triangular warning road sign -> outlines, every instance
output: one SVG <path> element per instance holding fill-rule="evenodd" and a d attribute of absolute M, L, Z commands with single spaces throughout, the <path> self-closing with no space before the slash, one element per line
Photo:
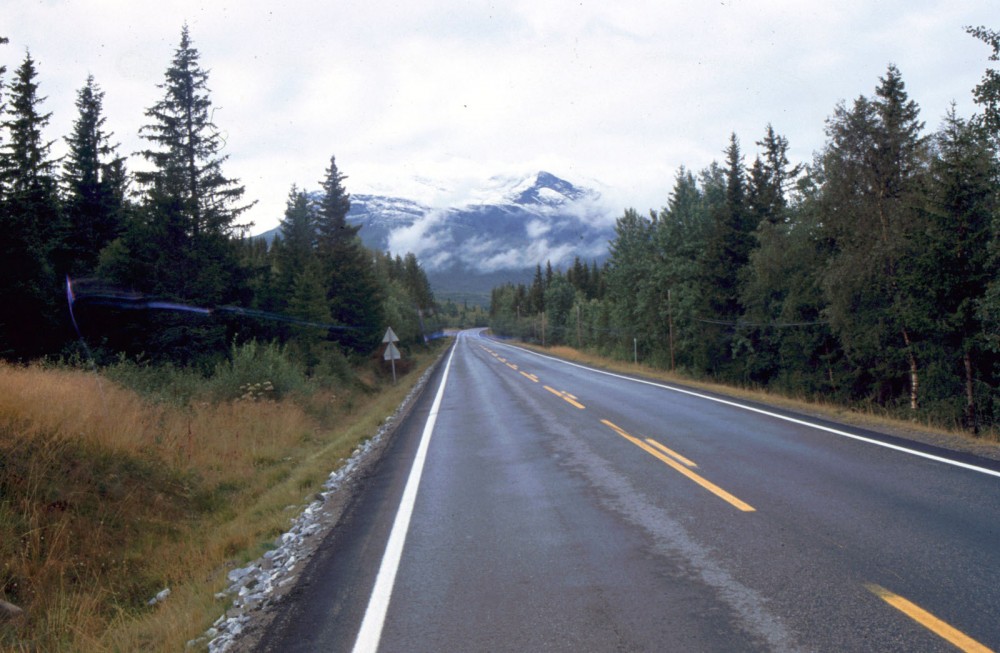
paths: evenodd
<path fill-rule="evenodd" d="M 383 358 L 388 361 L 400 360 L 401 356 L 400 352 L 394 343 L 390 342 L 386 348 Z"/>

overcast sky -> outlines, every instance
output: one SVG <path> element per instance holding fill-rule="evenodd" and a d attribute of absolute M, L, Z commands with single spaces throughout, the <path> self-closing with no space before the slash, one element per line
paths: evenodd
<path fill-rule="evenodd" d="M 541 168 L 579 184 L 597 179 L 614 212 L 631 205 L 643 211 L 665 205 L 677 166 L 699 169 L 721 158 L 731 132 L 738 134 L 749 163 L 768 122 L 789 139 L 794 161 L 808 160 L 824 145 L 824 124 L 838 102 L 872 94 L 889 63 L 896 64 L 929 129 L 936 128 L 953 99 L 963 117 L 975 112 L 970 93 L 987 68 L 988 47 L 964 33 L 966 24 L 1000 29 L 998 0 L 811 1 L 549 0 L 339 0 L 299 1 L 4 0 L 0 5 L 0 34 L 11 40 L 0 52 L 9 79 L 29 49 L 37 64 L 44 110 L 54 113 L 46 137 L 61 142 L 76 116 L 75 95 L 90 73 L 104 90 L 107 125 L 127 155 L 145 146 L 136 136 L 146 110 L 163 96 L 159 88 L 186 21 L 209 77 L 216 124 L 228 136 L 226 174 L 239 178 L 257 204 L 250 214 L 258 232 L 278 224 L 290 185 L 316 189 L 333 154 L 351 192 L 414 194 L 413 177 L 445 181 L 452 192 L 497 174 L 526 174 Z M 426 195 L 422 200 L 443 203 L 456 199 L 453 194 Z"/>

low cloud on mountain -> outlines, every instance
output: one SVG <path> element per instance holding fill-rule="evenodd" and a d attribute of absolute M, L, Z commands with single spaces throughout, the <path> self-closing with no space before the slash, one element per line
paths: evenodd
<path fill-rule="evenodd" d="M 592 188 L 578 186 L 545 171 L 522 177 L 494 177 L 478 185 L 466 183 L 457 189 L 434 186 L 438 198 L 448 197 L 452 205 L 442 208 L 431 208 L 412 200 L 378 195 L 353 195 L 349 221 L 362 225 L 360 235 L 369 247 L 401 254 L 413 252 L 426 270 L 439 297 L 486 301 L 491 288 L 506 281 L 523 282 L 530 280 L 537 265 L 567 268 L 577 256 L 586 262 L 606 259 L 617 213 L 605 203 L 600 192 Z M 424 188 L 432 186 L 424 180 Z"/>

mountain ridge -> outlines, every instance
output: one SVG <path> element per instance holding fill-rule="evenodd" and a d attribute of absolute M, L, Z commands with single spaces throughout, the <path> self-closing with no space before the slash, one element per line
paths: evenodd
<path fill-rule="evenodd" d="M 507 281 L 516 283 L 530 281 L 537 265 L 551 264 L 555 267 L 568 267 L 577 256 L 585 262 L 606 260 L 609 242 L 614 236 L 614 214 L 604 205 L 601 193 L 594 188 L 579 186 L 546 171 L 540 171 L 521 177 L 494 177 L 450 200 L 450 206 L 437 207 L 406 197 L 364 193 L 352 194 L 348 223 L 361 226 L 359 235 L 367 248 L 402 255 L 411 251 L 421 263 L 438 298 L 486 304 L 492 287 Z M 258 236 L 270 239 L 279 232 L 280 227 Z"/>

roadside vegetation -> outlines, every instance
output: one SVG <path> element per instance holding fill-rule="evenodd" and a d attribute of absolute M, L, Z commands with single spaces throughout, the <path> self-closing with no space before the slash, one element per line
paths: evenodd
<path fill-rule="evenodd" d="M 207 629 L 229 603 L 214 596 L 225 587 L 227 570 L 262 555 L 360 442 L 373 435 L 435 358 L 441 347 L 416 350 L 397 366 L 401 381 L 393 386 L 387 366 L 379 359 L 352 369 L 345 378 L 322 381 L 309 377 L 278 348 L 250 343 L 236 348 L 231 364 L 206 377 L 195 371 L 122 362 L 99 374 L 65 365 L 0 365 L 0 597 L 24 610 L 22 617 L 0 621 L 0 651 L 178 651 Z M 153 606 L 147 602 L 167 587 L 171 595 Z"/>

